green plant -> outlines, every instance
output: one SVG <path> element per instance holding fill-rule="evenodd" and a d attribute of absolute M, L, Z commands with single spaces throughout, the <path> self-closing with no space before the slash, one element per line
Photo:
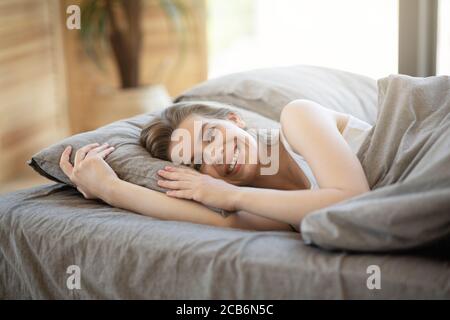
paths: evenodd
<path fill-rule="evenodd" d="M 189 11 L 181 0 L 83 0 L 81 8 L 81 20 L 80 39 L 86 52 L 98 66 L 102 67 L 101 58 L 103 51 L 111 50 L 119 73 L 121 88 L 131 88 L 139 86 L 139 61 L 142 45 L 142 33 L 141 26 L 143 10 L 146 2 L 153 1 L 158 3 L 170 24 L 170 29 L 176 36 L 180 52 L 180 57 L 184 57 L 186 49 L 186 36 L 190 22 Z"/>

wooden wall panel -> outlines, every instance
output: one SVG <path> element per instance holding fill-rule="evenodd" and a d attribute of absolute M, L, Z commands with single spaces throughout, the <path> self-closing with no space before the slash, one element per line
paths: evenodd
<path fill-rule="evenodd" d="M 25 164 L 31 155 L 42 148 L 58 140 L 67 133 L 67 111 L 65 93 L 62 47 L 59 19 L 59 0 L 1 0 L 0 5 L 0 183 L 28 174 L 32 174 L 31 169 Z"/>
<path fill-rule="evenodd" d="M 85 54 L 79 42 L 78 31 L 65 28 L 67 5 L 80 4 L 82 0 L 0 0 L 0 185 L 28 174 L 35 175 L 26 163 L 32 154 L 69 134 L 85 130 L 83 124 L 89 116 L 90 103 L 96 91 L 103 86 L 118 86 L 117 72 L 110 56 L 103 57 L 105 71 L 100 71 Z M 171 95 L 175 96 L 195 84 L 207 79 L 207 69 L 205 0 L 184 0 L 186 5 L 191 8 L 191 12 L 195 26 L 186 32 L 189 36 L 187 52 L 183 65 L 177 64 L 178 52 L 173 40 L 168 34 L 169 26 L 161 9 L 156 6 L 157 0 L 145 0 L 142 26 L 144 35 L 143 50 L 141 57 L 141 84 L 146 85 L 160 83 L 164 84 Z"/>
<path fill-rule="evenodd" d="M 178 52 L 173 39 L 169 34 L 169 26 L 161 9 L 157 6 L 158 0 L 144 0 L 144 5 L 142 25 L 143 35 L 143 51 L 141 55 L 141 65 L 140 76 L 142 85 L 159 84 L 164 84 L 172 97 L 207 78 L 206 16 L 205 0 L 182 0 L 190 8 L 193 24 L 192 30 L 186 30 L 189 36 L 186 56 L 182 64 L 177 64 Z M 97 90 L 103 86 L 109 86 L 118 87 L 118 77 L 114 63 L 109 54 L 103 57 L 104 72 L 100 70 L 86 55 L 80 44 L 78 31 L 64 29 L 64 43 L 66 59 L 66 67 L 68 79 L 68 91 L 70 110 L 71 127 L 73 132 L 78 132 L 89 129 L 84 125 L 89 114 L 90 105 Z M 65 17 L 65 7 L 70 4 L 81 4 L 83 0 L 65 0 L 65 6 L 61 10 Z"/>

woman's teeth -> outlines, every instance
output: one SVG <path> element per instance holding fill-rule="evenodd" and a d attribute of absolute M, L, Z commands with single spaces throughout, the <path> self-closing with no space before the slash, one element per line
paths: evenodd
<path fill-rule="evenodd" d="M 236 149 L 232 159 L 231 163 L 228 167 L 228 173 L 231 173 L 234 169 L 237 163 L 238 158 L 239 154 L 239 152 L 237 148 Z"/>

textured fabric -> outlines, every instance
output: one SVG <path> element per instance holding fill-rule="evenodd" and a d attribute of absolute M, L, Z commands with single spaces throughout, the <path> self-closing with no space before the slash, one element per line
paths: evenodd
<path fill-rule="evenodd" d="M 389 299 L 393 298 L 412 299 L 450 299 L 450 268 L 448 259 L 427 253 L 403 254 L 353 254 L 327 251 L 305 245 L 297 233 L 286 231 L 263 232 L 221 228 L 184 222 L 158 220 L 110 207 L 98 201 L 84 199 L 76 190 L 62 184 L 34 188 L 0 196 L 0 299 L 153 299 Z M 69 290 L 66 285 L 68 277 L 67 268 L 73 264 L 80 268 L 81 290 Z M 368 275 L 367 270 L 370 265 L 379 266 L 381 274 L 381 289 L 368 290 L 367 285 Z"/>
<path fill-rule="evenodd" d="M 345 139 L 350 148 L 354 154 L 357 154 L 362 144 L 366 138 L 369 134 L 373 126 L 349 114 L 349 119 L 347 124 L 342 133 L 343 138 Z"/>
<path fill-rule="evenodd" d="M 174 100 L 177 101 L 200 100 L 213 100 L 227 103 L 256 112 L 276 121 L 279 121 L 281 110 L 286 104 L 296 99 L 308 99 L 319 103 L 325 107 L 336 111 L 350 114 L 370 124 L 374 124 L 377 113 L 377 92 L 375 80 L 364 76 L 339 70 L 314 66 L 302 65 L 294 66 L 260 69 L 231 74 L 206 81 L 188 90 Z"/>
<path fill-rule="evenodd" d="M 363 251 L 377 251 L 400 250 L 429 245 L 434 245 L 448 249 L 450 234 L 450 78 L 446 76 L 416 78 L 403 75 L 391 75 L 378 81 L 379 93 L 379 112 L 377 122 L 366 137 L 357 154 L 367 177 L 371 191 L 348 200 L 314 212 L 303 219 L 300 228 L 306 242 L 315 244 L 324 248 Z"/>

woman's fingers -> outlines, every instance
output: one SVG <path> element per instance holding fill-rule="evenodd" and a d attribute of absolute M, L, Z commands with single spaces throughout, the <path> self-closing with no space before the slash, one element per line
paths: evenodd
<path fill-rule="evenodd" d="M 165 169 L 167 171 L 174 172 L 178 172 L 183 173 L 196 175 L 200 173 L 199 172 L 193 169 L 189 168 L 184 168 L 176 167 L 166 166 Z"/>
<path fill-rule="evenodd" d="M 172 171 L 162 170 L 158 170 L 158 174 L 162 177 L 171 180 L 189 180 L 194 175 L 185 173 Z"/>
<path fill-rule="evenodd" d="M 97 147 L 93 148 L 87 153 L 86 157 L 93 156 L 99 156 L 103 159 L 113 151 L 116 149 L 107 143 L 105 143 Z"/>
<path fill-rule="evenodd" d="M 73 167 L 71 163 L 70 162 L 70 155 L 73 147 L 69 146 L 65 148 L 61 156 L 60 161 L 60 166 L 65 175 L 69 177 L 72 175 Z"/>
<path fill-rule="evenodd" d="M 113 147 L 108 147 L 107 149 L 100 151 L 97 155 L 104 159 L 104 158 L 115 150 L 115 148 Z"/>
<path fill-rule="evenodd" d="M 75 155 L 74 165 L 76 166 L 85 158 L 87 153 L 92 149 L 97 147 L 100 145 L 97 143 L 92 143 L 94 144 L 90 144 L 83 147 L 78 150 Z"/>
<path fill-rule="evenodd" d="M 192 200 L 192 191 L 190 190 L 172 190 L 166 192 L 166 195 L 177 198 L 186 199 Z"/>
<path fill-rule="evenodd" d="M 187 189 L 190 187 L 191 183 L 188 181 L 178 181 L 162 180 L 158 180 L 158 185 L 165 188 L 177 190 L 182 189 Z"/>
<path fill-rule="evenodd" d="M 91 155 L 96 154 L 110 147 L 108 143 L 105 143 L 101 145 L 90 150 L 87 155 Z"/>

